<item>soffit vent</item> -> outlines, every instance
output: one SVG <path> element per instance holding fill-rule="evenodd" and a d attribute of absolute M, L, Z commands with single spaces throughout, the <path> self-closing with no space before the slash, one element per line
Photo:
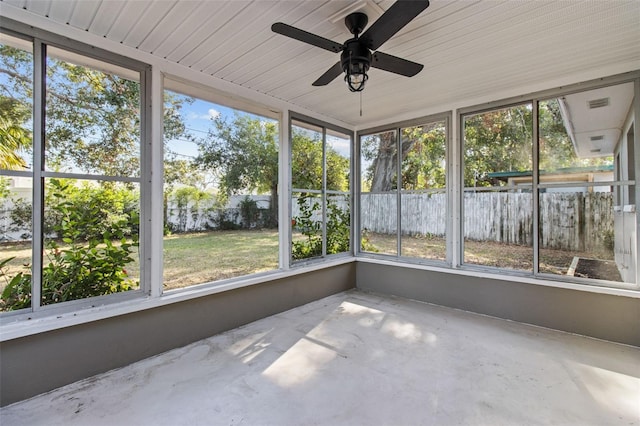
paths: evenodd
<path fill-rule="evenodd" d="M 602 98 L 588 101 L 588 105 L 590 109 L 605 107 L 609 105 L 609 99 L 608 97 L 606 98 Z"/>
<path fill-rule="evenodd" d="M 604 136 L 602 135 L 597 135 L 599 136 L 594 136 L 590 137 L 590 141 L 593 142 L 601 141 L 604 140 Z"/>

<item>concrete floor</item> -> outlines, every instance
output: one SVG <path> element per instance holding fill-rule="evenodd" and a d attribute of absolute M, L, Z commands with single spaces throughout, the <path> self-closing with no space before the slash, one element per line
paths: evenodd
<path fill-rule="evenodd" d="M 122 368 L 76 383 L 0 410 L 1 425 L 396 425 L 530 425 L 541 424 L 576 425 L 640 425 L 640 348 L 629 347 L 411 301 L 353 291 L 333 296 Z"/>

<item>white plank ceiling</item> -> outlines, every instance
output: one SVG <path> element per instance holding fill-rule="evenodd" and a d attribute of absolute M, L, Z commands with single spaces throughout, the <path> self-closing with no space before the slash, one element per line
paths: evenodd
<path fill-rule="evenodd" d="M 370 17 L 370 24 L 392 4 L 393 0 L 321 0 L 303 1 L 237 0 L 227 1 L 196 0 L 1 0 L 0 7 L 15 7 L 48 19 L 169 60 L 214 77 L 357 126 L 450 104 L 457 99 L 473 99 L 591 70 L 605 69 L 615 63 L 631 71 L 640 67 L 640 0 L 577 1 L 465 0 L 432 0 L 431 6 L 380 48 L 384 52 L 424 64 L 424 71 L 411 79 L 373 69 L 363 94 L 364 116 L 359 117 L 359 96 L 349 92 L 341 77 L 324 87 L 312 87 L 311 83 L 338 60 L 338 55 L 273 33 L 269 30 L 272 23 L 280 21 L 340 42 L 351 38 L 340 17 L 353 10 L 364 10 Z"/>

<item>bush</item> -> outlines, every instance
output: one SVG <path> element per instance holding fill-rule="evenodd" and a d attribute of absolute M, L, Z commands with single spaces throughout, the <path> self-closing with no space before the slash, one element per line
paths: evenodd
<path fill-rule="evenodd" d="M 61 238 L 55 228 L 62 218 L 57 210 L 57 204 L 63 202 L 74 208 L 83 219 L 78 220 L 77 226 L 82 239 L 87 240 L 98 237 L 108 232 L 122 232 L 127 236 L 139 233 L 139 224 L 137 220 L 139 214 L 139 193 L 127 187 L 119 186 L 112 182 L 105 182 L 98 186 L 86 183 L 79 185 L 70 184 L 71 180 L 61 179 L 53 179 L 47 183 L 45 190 L 45 208 L 43 230 L 45 235 L 55 238 Z M 10 214 L 10 225 L 7 231 L 25 231 L 20 237 L 26 240 L 31 239 L 31 233 L 32 207 L 31 203 L 21 199 L 14 199 Z M 127 224 L 123 226 L 123 220 L 127 220 Z"/>
<path fill-rule="evenodd" d="M 100 219 L 105 218 L 104 199 L 100 197 L 92 199 L 85 196 L 80 197 L 84 203 L 81 207 L 66 196 L 73 191 L 61 181 L 51 180 L 50 211 L 57 220 L 52 226 L 52 231 L 59 239 L 47 239 L 45 243 L 45 256 L 43 260 L 41 305 L 44 305 L 131 290 L 139 284 L 135 280 L 129 279 L 125 266 L 134 260 L 132 256 L 138 244 L 137 233 L 138 216 L 135 210 L 108 217 L 107 223 L 102 223 Z M 0 277 L 5 279 L 7 284 L 1 295 L 0 310 L 13 310 L 29 307 L 31 303 L 31 287 L 32 277 L 28 265 L 25 265 L 26 271 L 20 272 L 13 277 L 8 277 L 5 272 L 5 266 L 12 259 L 8 259 L 0 263 Z"/>
<path fill-rule="evenodd" d="M 314 211 L 320 210 L 320 201 L 307 202 L 314 197 L 309 196 L 305 197 L 299 197 L 297 201 L 301 214 L 293 219 L 293 226 L 301 232 L 306 238 L 300 241 L 294 241 L 292 244 L 292 256 L 294 260 L 305 259 L 322 255 L 322 222 L 312 219 Z M 326 254 L 335 254 L 349 251 L 350 245 L 350 213 L 349 208 L 345 209 L 341 209 L 337 204 L 329 199 L 327 202 L 327 219 L 326 223 L 327 241 Z"/>
<path fill-rule="evenodd" d="M 249 229 L 258 226 L 258 222 L 260 218 L 260 210 L 258 207 L 257 202 L 247 195 L 239 204 L 240 215 L 242 219 L 243 227 Z"/>
<path fill-rule="evenodd" d="M 298 197 L 297 202 L 299 207 L 300 215 L 292 219 L 292 226 L 300 231 L 306 238 L 300 241 L 292 241 L 292 256 L 294 260 L 305 259 L 322 255 L 322 225 L 320 221 L 316 221 L 312 219 L 313 213 L 321 208 L 319 201 L 307 202 L 314 198 L 310 196 L 302 196 Z"/>

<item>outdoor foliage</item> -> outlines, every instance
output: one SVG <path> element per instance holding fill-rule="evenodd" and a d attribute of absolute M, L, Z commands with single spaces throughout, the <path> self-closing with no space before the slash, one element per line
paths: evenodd
<path fill-rule="evenodd" d="M 314 214 L 321 209 L 319 199 L 312 196 L 300 196 L 297 201 L 301 214 L 293 219 L 293 225 L 304 237 L 304 239 L 292 241 L 292 256 L 294 260 L 305 259 L 322 255 L 322 221 L 314 219 Z M 349 209 L 342 209 L 335 201 L 327 200 L 327 218 L 326 222 L 327 242 L 327 249 L 326 254 L 335 254 L 349 251 L 350 245 L 350 214 Z"/>
<path fill-rule="evenodd" d="M 524 104 L 507 108 L 469 116 L 464 118 L 464 183 L 465 187 L 482 186 L 500 186 L 506 183 L 488 174 L 496 172 L 531 172 L 533 165 L 533 117 L 531 104 Z M 607 157 L 593 158 L 578 158 L 572 142 L 567 133 L 557 99 L 541 102 L 538 112 L 539 126 L 539 168 L 541 172 L 570 167 L 593 166 L 611 163 Z"/>
<path fill-rule="evenodd" d="M 62 217 L 59 207 L 61 203 L 74 208 L 77 216 L 76 229 L 79 238 L 87 241 L 93 238 L 98 238 L 105 234 L 122 232 L 124 236 L 130 236 L 138 233 L 139 199 L 138 191 L 124 185 L 111 182 L 104 182 L 100 184 L 93 184 L 87 181 L 81 183 L 68 179 L 50 179 L 45 186 L 45 210 L 43 227 L 44 235 L 53 238 L 60 239 L 59 227 Z M 13 206 L 10 214 L 11 224 L 11 231 L 24 231 L 23 239 L 31 239 L 31 225 L 32 211 L 31 204 L 19 198 L 12 200 Z"/>
<path fill-rule="evenodd" d="M 404 155 L 402 159 L 401 170 L 402 190 L 417 190 L 435 188 L 444 188 L 446 184 L 446 170 L 445 166 L 446 148 L 446 129 L 443 121 L 439 121 L 422 126 L 418 126 L 401 129 L 401 135 Z"/>
<path fill-rule="evenodd" d="M 243 227 L 248 229 L 256 226 L 260 218 L 260 210 L 258 207 L 257 202 L 250 197 L 246 196 L 239 204 L 240 215 L 242 219 Z"/>
<path fill-rule="evenodd" d="M 173 190 L 168 199 L 173 203 L 177 212 L 177 223 L 171 222 L 166 217 L 165 222 L 172 232 L 186 232 L 192 230 L 188 228 L 189 218 L 191 219 L 192 227 L 198 229 L 202 226 L 201 222 L 205 221 L 213 209 L 209 208 L 201 211 L 202 204 L 212 198 L 211 194 L 191 186 L 185 186 Z M 165 212 L 168 210 L 165 207 Z"/>
<path fill-rule="evenodd" d="M 292 187 L 300 189 L 321 189 L 323 177 L 323 143 L 321 136 L 301 128 L 294 127 L 292 138 L 292 156 L 291 161 Z M 349 185 L 349 159 L 343 156 L 329 145 L 325 147 L 326 165 L 326 186 L 327 190 L 348 191 Z"/>
<path fill-rule="evenodd" d="M 27 151 L 31 144 L 31 132 L 28 128 L 27 122 L 31 117 L 30 105 L 18 101 L 0 94 L 0 169 L 16 170 L 25 169 L 27 165 L 21 154 Z"/>
<path fill-rule="evenodd" d="M 413 190 L 444 187 L 446 176 L 445 161 L 446 143 L 446 129 L 442 120 L 428 124 L 401 129 L 400 153 L 401 157 L 401 181 L 402 189 Z M 384 192 L 397 189 L 398 181 L 397 177 L 398 145 L 395 131 L 389 131 L 366 136 L 362 140 L 361 152 L 363 159 L 363 191 Z"/>
<path fill-rule="evenodd" d="M 134 261 L 133 256 L 138 245 L 137 233 L 131 233 L 133 225 L 138 222 L 137 213 L 133 210 L 113 219 L 107 228 L 100 223 L 100 219 L 104 214 L 102 200 L 85 199 L 81 209 L 77 203 L 67 198 L 69 186 L 57 180 L 52 180 L 50 198 L 53 202 L 51 208 L 57 219 L 52 229 L 59 239 L 46 239 L 45 244 L 45 256 L 43 260 L 42 279 L 42 305 L 103 295 L 130 290 L 138 285 L 136 281 L 129 278 L 125 266 Z M 8 278 L 3 269 L 11 259 L 6 259 L 0 265 L 0 276 L 7 284 L 2 293 L 0 303 L 0 310 L 13 310 L 31 306 L 31 284 L 32 278 L 29 266 L 25 264 L 25 271 Z"/>
<path fill-rule="evenodd" d="M 278 122 L 269 120 L 265 120 L 247 115 L 236 114 L 231 122 L 219 115 L 213 119 L 213 126 L 210 130 L 207 138 L 199 140 L 199 154 L 195 161 L 200 167 L 218 172 L 220 199 L 245 191 L 256 191 L 260 193 L 271 193 L 271 208 L 275 220 L 277 210 L 278 190 Z"/>
<path fill-rule="evenodd" d="M 320 204 L 318 199 L 311 196 L 301 196 L 297 200 L 300 211 L 300 215 L 292 219 L 294 229 L 299 231 L 305 238 L 292 241 L 292 259 L 298 260 L 322 256 L 322 220 L 314 220 L 314 212 L 320 211 Z M 348 252 L 350 248 L 350 207 L 341 208 L 335 200 L 328 199 L 326 228 L 327 236 L 327 255 Z M 360 242 L 362 251 L 377 252 L 378 250 L 371 242 L 369 234 L 365 231 Z"/>
<path fill-rule="evenodd" d="M 533 117 L 530 103 L 470 116 L 464 118 L 464 150 L 465 154 L 464 181 L 465 187 L 500 185 L 504 183 L 487 175 L 493 172 L 516 171 L 526 171 L 532 169 L 532 123 Z"/>

